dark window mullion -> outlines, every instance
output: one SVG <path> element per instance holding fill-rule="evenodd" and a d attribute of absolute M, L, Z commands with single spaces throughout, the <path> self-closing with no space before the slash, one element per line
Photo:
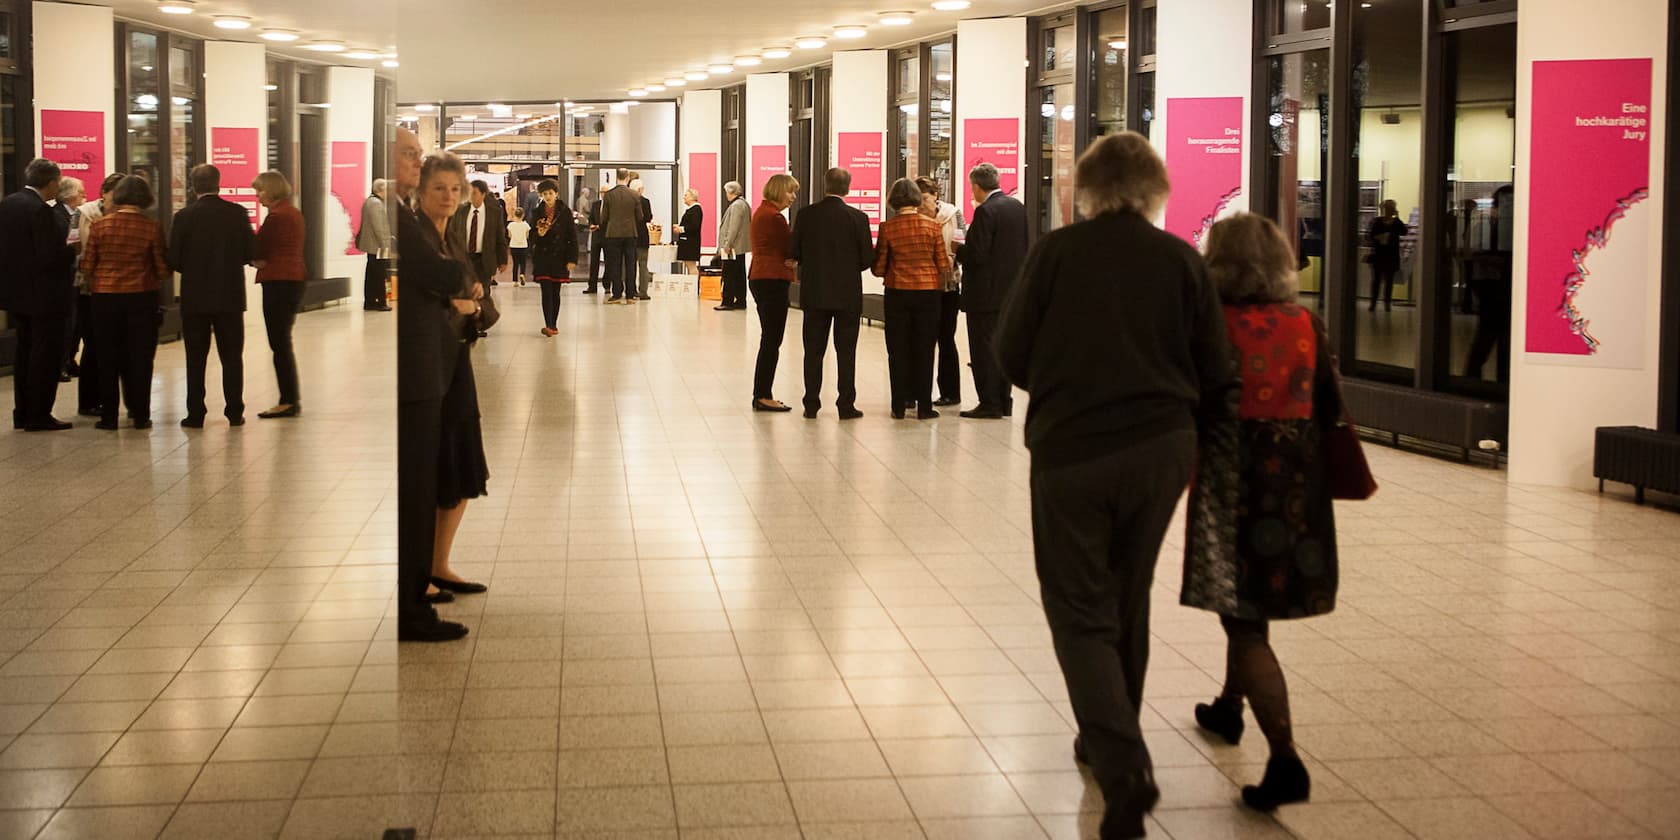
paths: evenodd
<path fill-rule="evenodd" d="M 1354 32 L 1352 15 L 1348 13 L 1352 0 L 1336 0 L 1338 5 L 1333 16 L 1335 34 L 1330 43 L 1330 144 L 1325 191 L 1326 278 L 1323 285 L 1330 337 L 1344 372 L 1351 370 L 1356 355 L 1355 312 L 1357 305 L 1357 261 L 1359 248 L 1357 194 L 1357 174 L 1353 158 L 1354 121 L 1351 116 Z"/>
<path fill-rule="evenodd" d="M 1422 124 L 1420 204 L 1421 210 L 1418 235 L 1418 279 L 1415 304 L 1419 315 L 1418 354 L 1413 384 L 1421 390 L 1436 390 L 1446 383 L 1451 352 L 1450 335 L 1451 272 L 1443 270 L 1445 209 L 1447 200 L 1445 176 L 1452 153 L 1451 97 L 1447 96 L 1445 38 L 1440 32 L 1435 4 L 1425 3 L 1422 7 L 1422 76 L 1421 80 Z"/>

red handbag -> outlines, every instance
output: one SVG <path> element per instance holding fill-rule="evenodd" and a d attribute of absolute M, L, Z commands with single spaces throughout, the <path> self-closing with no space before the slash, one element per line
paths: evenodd
<path fill-rule="evenodd" d="M 1325 483 L 1331 498 L 1341 500 L 1368 500 L 1376 492 L 1377 486 L 1364 453 L 1357 426 L 1344 417 L 1324 431 L 1321 443 Z"/>

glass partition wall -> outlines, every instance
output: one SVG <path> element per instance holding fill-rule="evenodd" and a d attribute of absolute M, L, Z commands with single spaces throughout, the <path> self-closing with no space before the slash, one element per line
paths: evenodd
<path fill-rule="evenodd" d="M 3 193 L 8 195 L 22 188 L 22 176 L 27 150 L 33 147 L 33 122 L 28 115 L 33 96 L 27 51 L 29 39 L 20 35 L 29 31 L 30 4 L 19 0 L 4 0 L 0 5 L 0 171 L 3 175 Z"/>
<path fill-rule="evenodd" d="M 949 37 L 942 40 L 926 42 L 892 51 L 889 68 L 888 160 L 885 174 L 887 184 L 900 177 L 930 176 L 940 183 L 942 200 L 954 202 L 960 191 L 954 181 L 956 177 L 954 152 L 955 38 Z"/>

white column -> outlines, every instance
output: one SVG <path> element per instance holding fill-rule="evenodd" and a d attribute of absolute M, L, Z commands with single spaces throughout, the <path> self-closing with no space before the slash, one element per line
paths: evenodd
<path fill-rule="evenodd" d="M 1249 137 L 1252 73 L 1252 7 L 1248 0 L 1174 0 L 1158 6 L 1155 119 L 1151 138 L 1168 162 L 1174 188 L 1164 221 L 1170 230 L 1199 245 L 1201 218 L 1246 210 L 1249 205 Z"/>
<path fill-rule="evenodd" d="M 250 184 L 258 174 L 268 168 L 266 156 L 268 127 L 266 49 L 260 44 L 211 41 L 204 45 L 205 96 L 203 116 L 211 152 L 209 161 L 222 172 L 222 193 L 228 200 L 246 206 L 255 220 L 260 208 Z"/>
<path fill-rule="evenodd" d="M 681 152 L 679 162 L 681 177 L 681 189 L 693 188 L 699 192 L 699 203 L 705 216 L 700 242 L 705 253 L 714 251 L 717 244 L 717 232 L 722 210 L 721 153 L 721 122 L 722 92 L 715 90 L 686 92 L 682 98 L 680 125 Z"/>
<path fill-rule="evenodd" d="M 835 52 L 833 59 L 832 97 L 833 109 L 829 147 L 831 151 L 830 165 L 847 169 L 852 175 L 852 192 L 846 200 L 870 217 L 873 234 L 886 217 L 885 196 L 889 184 L 886 180 L 885 164 L 888 123 L 888 94 L 890 53 L 884 50 Z M 867 294 L 880 294 L 884 284 L 870 272 L 863 272 L 863 291 Z M 808 187 L 814 201 L 819 195 L 823 185 L 813 184 Z"/>
<path fill-rule="evenodd" d="M 328 140 L 328 187 L 331 194 L 326 207 L 323 270 L 326 277 L 360 277 L 365 265 L 365 258 L 354 247 L 355 233 L 360 223 L 360 207 L 371 191 L 374 93 L 374 74 L 371 69 L 334 67 L 327 70 L 328 108 L 326 133 Z"/>
<path fill-rule="evenodd" d="M 32 153 L 58 162 L 65 175 L 81 178 L 88 193 L 96 198 L 102 179 L 120 168 L 115 158 L 115 139 L 112 135 L 114 103 L 114 21 L 112 9 L 99 6 L 39 2 L 33 3 L 33 32 L 23 34 L 34 39 L 34 123 L 37 146 Z"/>
<path fill-rule="evenodd" d="M 956 84 L 956 140 L 959 158 L 954 176 L 961 184 L 959 203 L 966 218 L 971 212 L 972 189 L 968 184 L 967 173 L 976 162 L 983 161 L 999 165 L 1003 190 L 1020 197 L 1029 182 L 1028 164 L 1023 154 L 1026 141 L 1025 105 L 1027 86 L 1027 22 L 1024 17 L 960 20 L 957 29 Z"/>
<path fill-rule="evenodd" d="M 771 175 L 789 171 L 789 76 L 785 73 L 765 73 L 747 75 L 745 112 L 746 118 L 747 160 L 742 163 L 748 174 L 747 197 L 755 208 L 762 199 L 762 188 Z"/>

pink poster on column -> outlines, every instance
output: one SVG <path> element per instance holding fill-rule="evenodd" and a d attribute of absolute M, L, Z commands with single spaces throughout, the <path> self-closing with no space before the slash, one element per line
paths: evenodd
<path fill-rule="evenodd" d="M 1243 99 L 1239 97 L 1173 98 L 1167 101 L 1166 121 L 1167 143 L 1166 163 L 1173 190 L 1166 210 L 1165 229 L 1199 248 L 1203 245 L 1207 232 L 1225 209 L 1240 195 L 1242 182 L 1243 124 Z"/>
<path fill-rule="evenodd" d="M 41 115 L 41 156 L 59 165 L 63 175 L 80 179 L 90 194 L 97 194 L 100 184 L 109 173 L 105 159 L 106 115 L 98 111 L 42 110 Z"/>
<path fill-rule="evenodd" d="M 211 163 L 221 172 L 221 197 L 246 209 L 254 228 L 258 223 L 260 206 L 254 189 L 250 186 L 260 172 L 258 130 L 253 128 L 212 127 L 211 132 Z"/>
<path fill-rule="evenodd" d="M 837 144 L 839 166 L 849 171 L 852 178 L 850 192 L 845 201 L 869 217 L 872 234 L 876 233 L 883 219 L 884 191 L 883 173 L 884 135 L 880 132 L 838 132 Z"/>
<path fill-rule="evenodd" d="M 762 193 L 764 186 L 771 177 L 788 171 L 787 147 L 783 145 L 756 145 L 751 147 L 751 170 L 749 180 L 749 193 L 746 197 L 755 209 L 762 200 Z"/>
<path fill-rule="evenodd" d="M 344 242 L 344 255 L 362 254 L 354 245 L 361 223 L 361 207 L 371 190 L 371 182 L 368 175 L 367 143 L 363 141 L 334 141 L 331 145 L 331 167 L 330 190 L 348 219 L 348 227 L 340 229 L 335 226 L 331 229 L 349 231 L 348 241 Z"/>
<path fill-rule="evenodd" d="M 1649 197 L 1653 61 L 1647 59 L 1536 61 L 1533 70 L 1529 197 L 1525 348 L 1527 352 L 1591 358 L 1595 367 L 1642 367 L 1644 313 L 1646 307 L 1650 225 L 1641 207 L 1638 223 L 1626 217 Z M 1488 250 L 1509 256 L 1509 229 L 1492 234 Z M 1499 207 L 1496 194 L 1491 218 L 1511 224 L 1511 210 Z"/>
<path fill-rule="evenodd" d="M 718 224 L 721 220 L 719 215 L 718 154 L 711 152 L 701 153 L 690 153 L 688 160 L 688 186 L 699 194 L 698 205 L 702 208 L 703 220 L 700 241 L 703 249 L 716 249 Z"/>
<path fill-rule="evenodd" d="M 981 163 L 991 163 L 999 170 L 1000 188 L 1004 194 L 1018 197 L 1020 157 L 1020 122 L 1018 118 L 966 119 L 963 124 L 963 157 L 961 174 L 965 207 L 971 206 L 975 196 L 966 174 Z"/>

